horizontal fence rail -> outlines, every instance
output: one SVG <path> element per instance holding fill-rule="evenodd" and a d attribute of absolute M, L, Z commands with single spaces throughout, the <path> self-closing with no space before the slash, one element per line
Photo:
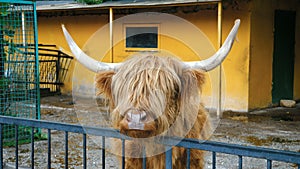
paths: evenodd
<path fill-rule="evenodd" d="M 170 137 L 165 137 L 158 141 L 158 142 L 165 145 L 167 150 L 166 153 L 166 169 L 172 168 L 172 149 L 168 149 L 168 147 L 177 146 L 187 149 L 187 162 L 188 160 L 187 168 L 189 168 L 190 150 L 193 149 L 203 150 L 212 152 L 212 168 L 216 168 L 216 153 L 221 153 L 235 155 L 239 157 L 239 168 L 242 169 L 243 157 L 249 157 L 263 159 L 267 160 L 267 168 L 272 169 L 272 161 L 278 161 L 295 164 L 300 169 L 300 153 L 296 152 L 279 150 L 250 146 L 246 146 L 210 141 L 203 141 L 195 139 L 186 139 Z M 83 168 L 87 168 L 87 158 L 86 153 L 87 135 L 102 136 L 102 168 L 105 168 L 105 138 L 114 138 L 121 139 L 123 147 L 122 148 L 123 159 L 122 163 L 123 169 L 125 162 L 125 140 L 129 140 L 132 138 L 120 134 L 117 130 L 106 128 L 102 128 L 90 127 L 78 125 L 55 122 L 14 117 L 0 116 L 0 167 L 3 166 L 3 137 L 2 129 L 3 125 L 15 125 L 16 131 L 15 135 L 16 139 L 15 145 L 18 145 L 18 127 L 22 126 L 31 127 L 33 132 L 35 128 L 48 129 L 48 168 L 51 168 L 51 130 L 64 131 L 65 133 L 65 168 L 68 168 L 68 133 L 77 133 L 82 134 L 83 142 Z M 31 140 L 31 161 L 32 165 L 31 168 L 34 168 L 34 137 L 32 133 Z M 15 167 L 18 168 L 18 146 L 16 146 L 16 151 L 15 155 L 16 160 Z M 144 156 L 143 163 L 143 168 L 146 168 L 146 161 Z"/>

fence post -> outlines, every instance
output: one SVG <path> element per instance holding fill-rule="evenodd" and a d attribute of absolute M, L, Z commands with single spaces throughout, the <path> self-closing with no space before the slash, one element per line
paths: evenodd
<path fill-rule="evenodd" d="M 3 132 L 2 128 L 3 126 L 1 122 L 0 127 L 0 168 L 3 168 L 4 164 L 3 166 L 3 139 L 2 130 Z"/>
<path fill-rule="evenodd" d="M 166 164 L 165 168 L 168 169 L 172 169 L 172 147 L 171 146 L 167 146 L 165 147 L 166 149 L 165 157 L 166 155 L 165 159 L 166 157 L 165 166 Z"/>
<path fill-rule="evenodd" d="M 60 64 L 61 54 L 62 54 L 59 50 L 58 55 L 58 56 L 56 64 L 56 83 L 59 84 L 60 82 L 60 77 L 59 79 L 60 71 Z M 60 85 L 57 85 L 57 91 L 60 92 Z"/>
<path fill-rule="evenodd" d="M 122 139 L 122 169 L 125 169 L 125 139 Z"/>
<path fill-rule="evenodd" d="M 268 159 L 267 162 L 267 169 L 272 169 L 272 161 Z"/>
<path fill-rule="evenodd" d="M 51 131 L 52 130 L 48 129 L 48 142 L 47 140 L 48 144 L 48 162 L 47 169 L 51 169 Z"/>
<path fill-rule="evenodd" d="M 34 127 L 31 127 L 31 169 L 34 169 L 34 131 L 35 131 Z"/>
<path fill-rule="evenodd" d="M 65 131 L 65 169 L 68 169 L 68 133 L 69 132 Z"/>
<path fill-rule="evenodd" d="M 18 134 L 19 126 L 17 125 L 15 125 L 15 159 L 16 157 L 15 164 L 15 168 L 17 169 L 18 167 L 19 158 L 17 157 L 19 156 L 18 153 L 19 149 L 18 151 L 18 147 L 19 141 L 18 143 L 19 139 L 19 132 Z"/>
<path fill-rule="evenodd" d="M 102 169 L 105 169 L 105 138 L 106 137 L 102 136 Z"/>
<path fill-rule="evenodd" d="M 216 152 L 213 151 L 212 154 L 212 169 L 216 169 Z"/>
<path fill-rule="evenodd" d="M 4 69 L 4 62 L 6 58 L 6 55 L 4 51 L 4 44 L 3 27 L 1 23 L 0 28 L 0 95 L 4 95 L 0 97 L 2 98 L 4 96 L 5 98 L 4 93 L 4 84 L 3 86 L 5 78 L 4 75 L 5 70 Z M 0 100 L 0 113 L 1 115 L 4 114 L 5 104 L 1 98 Z"/>
<path fill-rule="evenodd" d="M 242 169 L 243 163 L 243 156 L 239 155 L 238 158 L 239 156 L 239 169 Z"/>

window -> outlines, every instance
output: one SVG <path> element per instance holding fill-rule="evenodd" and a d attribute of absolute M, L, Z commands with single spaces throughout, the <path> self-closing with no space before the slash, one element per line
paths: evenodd
<path fill-rule="evenodd" d="M 159 48 L 158 30 L 158 26 L 156 25 L 126 25 L 125 28 L 126 39 L 125 46 L 127 50 L 154 50 Z"/>

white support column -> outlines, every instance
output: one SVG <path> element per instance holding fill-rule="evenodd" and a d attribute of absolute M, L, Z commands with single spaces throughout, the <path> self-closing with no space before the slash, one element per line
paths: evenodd
<path fill-rule="evenodd" d="M 113 50 L 113 9 L 111 8 L 109 8 L 109 26 L 110 42 L 110 62 L 113 63 L 114 63 Z"/>
<path fill-rule="evenodd" d="M 217 114 L 220 119 L 222 116 L 222 62 L 219 67 L 219 71 L 218 75 L 219 77 L 218 81 L 219 79 L 218 96 L 218 103 Z M 222 45 L 222 1 L 218 2 L 218 47 L 219 49 Z"/>

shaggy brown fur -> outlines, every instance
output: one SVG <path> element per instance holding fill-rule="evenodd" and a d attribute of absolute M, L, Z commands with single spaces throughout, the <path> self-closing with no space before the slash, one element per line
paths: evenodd
<path fill-rule="evenodd" d="M 200 102 L 201 87 L 205 81 L 204 74 L 198 70 L 184 68 L 182 62 L 174 58 L 168 57 L 151 56 L 140 56 L 132 58 L 123 63 L 121 67 L 116 72 L 112 71 L 101 72 L 96 77 L 96 83 L 99 93 L 105 94 L 110 101 L 110 105 L 113 127 L 120 130 L 122 133 L 135 138 L 146 138 L 141 141 L 141 139 L 134 139 L 125 143 L 126 151 L 126 168 L 138 169 L 142 168 L 142 152 L 143 147 L 145 147 L 147 158 L 147 168 L 155 168 L 159 169 L 165 167 L 165 154 L 160 150 L 164 149 L 162 145 L 153 144 L 153 140 L 158 136 L 173 136 L 190 138 L 207 139 L 210 131 L 210 127 L 209 116 Z M 126 112 L 131 109 L 142 110 L 156 122 L 153 126 L 153 130 L 146 131 L 140 130 L 132 130 L 124 129 L 120 124 L 124 119 Z M 183 148 L 173 147 L 173 168 L 183 169 L 186 165 L 186 152 Z M 191 168 L 203 169 L 203 151 L 195 150 L 191 150 Z M 120 142 L 116 141 L 114 148 L 116 153 L 121 153 Z"/>

